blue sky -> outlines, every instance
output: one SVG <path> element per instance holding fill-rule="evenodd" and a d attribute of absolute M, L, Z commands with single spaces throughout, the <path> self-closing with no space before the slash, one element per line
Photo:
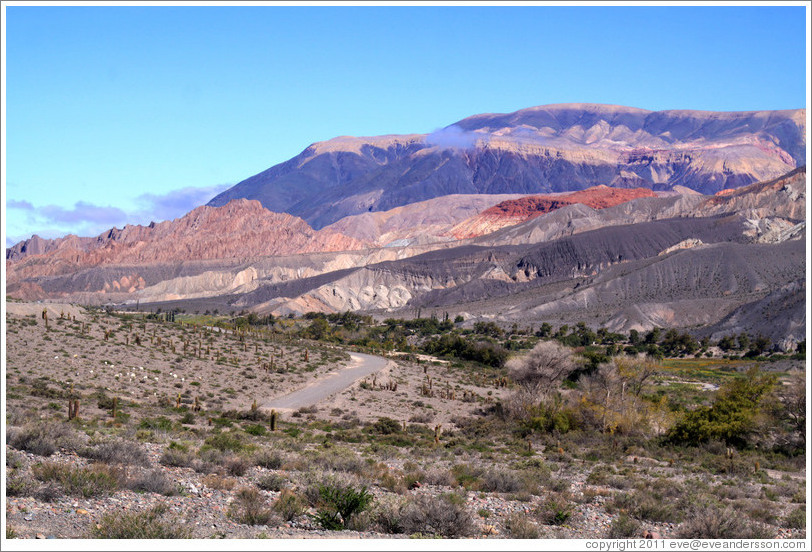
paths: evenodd
<path fill-rule="evenodd" d="M 421 6 L 309 7 L 86 7 L 6 6 L 5 220 L 7 246 L 29 236 L 96 235 L 110 227 L 178 217 L 223 189 L 295 155 L 314 142 L 342 135 L 427 133 L 479 112 L 505 112 L 548 103 L 583 102 L 618 104 L 651 109 L 750 110 L 804 108 L 806 96 L 805 7 L 683 7 Z"/>

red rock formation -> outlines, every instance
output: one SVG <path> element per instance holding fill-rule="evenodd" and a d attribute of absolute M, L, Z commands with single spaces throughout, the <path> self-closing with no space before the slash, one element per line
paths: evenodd
<path fill-rule="evenodd" d="M 557 196 L 543 195 L 526 197 L 502 202 L 463 222 L 453 228 L 449 233 L 458 239 L 471 238 L 490 233 L 502 228 L 520 223 L 568 205 L 580 203 L 595 209 L 602 209 L 643 197 L 656 197 L 655 193 L 646 188 L 612 188 L 602 185 L 580 191 Z"/>
<path fill-rule="evenodd" d="M 222 207 L 199 207 L 180 218 L 146 226 L 128 225 L 121 229 L 114 228 L 95 238 L 81 238 L 53 240 L 35 239 L 34 247 L 15 246 L 16 254 L 7 260 L 8 284 L 29 277 L 60 274 L 84 268 L 108 264 L 147 264 L 160 262 L 289 255 L 299 253 L 363 249 L 369 244 L 333 231 L 316 231 L 300 218 L 287 214 L 274 213 L 262 207 L 258 201 L 241 199 L 233 201 Z M 137 283 L 121 282 L 122 289 L 138 288 Z"/>

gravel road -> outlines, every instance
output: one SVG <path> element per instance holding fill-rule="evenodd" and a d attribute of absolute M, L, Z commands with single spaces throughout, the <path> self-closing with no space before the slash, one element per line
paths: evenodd
<path fill-rule="evenodd" d="M 386 366 L 387 360 L 376 356 L 359 353 L 351 353 L 352 363 L 348 367 L 335 371 L 299 390 L 271 400 L 263 404 L 262 408 L 279 410 L 290 409 L 296 409 L 313 405 L 346 388 L 353 384 L 356 380 L 379 371 Z"/>

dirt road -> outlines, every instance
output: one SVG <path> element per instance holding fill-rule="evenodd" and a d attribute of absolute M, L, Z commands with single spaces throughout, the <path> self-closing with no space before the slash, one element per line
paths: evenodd
<path fill-rule="evenodd" d="M 352 362 L 349 366 L 335 371 L 299 390 L 271 400 L 261 405 L 265 409 L 291 410 L 314 405 L 336 393 L 345 389 L 361 378 L 379 371 L 386 366 L 387 360 L 376 356 L 359 353 L 351 353 Z"/>

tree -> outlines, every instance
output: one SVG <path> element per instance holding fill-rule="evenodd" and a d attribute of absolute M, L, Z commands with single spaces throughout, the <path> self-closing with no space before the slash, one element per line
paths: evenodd
<path fill-rule="evenodd" d="M 511 379 L 533 396 L 543 396 L 558 388 L 566 377 L 570 375 L 577 367 L 570 349 L 553 341 L 541 341 L 532 350 L 523 356 L 510 359 L 507 363 L 508 372 Z"/>

